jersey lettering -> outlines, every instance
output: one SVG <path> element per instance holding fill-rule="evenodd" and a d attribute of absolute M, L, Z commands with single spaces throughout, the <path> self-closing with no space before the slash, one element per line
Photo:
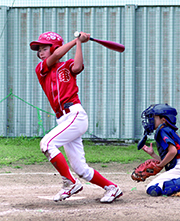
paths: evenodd
<path fill-rule="evenodd" d="M 69 82 L 71 78 L 70 73 L 71 72 L 67 69 L 61 69 L 63 70 L 59 69 L 58 72 L 58 77 L 60 82 Z"/>

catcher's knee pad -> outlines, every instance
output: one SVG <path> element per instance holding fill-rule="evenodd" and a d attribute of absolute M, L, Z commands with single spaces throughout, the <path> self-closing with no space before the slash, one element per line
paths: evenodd
<path fill-rule="evenodd" d="M 180 191 L 180 178 L 176 179 L 173 179 L 169 181 L 165 181 L 163 185 L 163 194 L 168 196 L 172 195 L 172 194 Z"/>
<path fill-rule="evenodd" d="M 157 183 L 156 185 L 150 186 L 147 190 L 147 194 L 148 194 L 152 196 L 158 196 L 162 195 L 162 190 L 158 185 Z"/>

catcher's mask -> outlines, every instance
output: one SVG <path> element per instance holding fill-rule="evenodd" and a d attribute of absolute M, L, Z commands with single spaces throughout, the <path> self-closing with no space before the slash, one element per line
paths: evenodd
<path fill-rule="evenodd" d="M 154 130 L 155 128 L 154 116 L 156 115 L 165 118 L 168 125 L 175 130 L 177 130 L 178 129 L 175 124 L 176 124 L 176 118 L 177 112 L 175 108 L 173 108 L 167 104 L 155 104 L 150 106 L 145 110 L 142 112 L 141 117 L 143 120 L 142 119 L 142 124 L 145 130 L 144 134 L 150 135 Z"/>
<path fill-rule="evenodd" d="M 39 51 L 39 46 L 42 45 L 49 45 L 51 46 L 50 51 L 52 54 L 55 50 L 56 49 L 64 44 L 64 41 L 62 37 L 58 34 L 54 32 L 46 32 L 42 34 L 41 34 L 38 39 L 37 41 L 32 41 L 30 44 L 30 48 L 35 51 Z M 39 53 L 37 52 L 37 56 L 39 57 Z"/>

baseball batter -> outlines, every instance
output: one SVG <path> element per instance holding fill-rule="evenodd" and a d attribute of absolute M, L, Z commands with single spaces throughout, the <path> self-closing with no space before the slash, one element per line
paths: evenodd
<path fill-rule="evenodd" d="M 166 104 L 158 104 L 152 105 L 150 107 L 143 111 L 141 117 L 145 120 L 141 121 L 145 130 L 145 133 L 150 134 L 155 130 L 155 138 L 159 155 L 155 153 L 151 142 L 150 147 L 144 145 L 142 149 L 152 157 L 160 161 L 160 163 L 156 165 L 160 167 L 165 167 L 166 172 L 162 173 L 153 180 L 147 185 L 147 194 L 154 196 L 166 195 L 169 196 L 180 191 L 180 136 L 175 132 L 179 129 L 176 126 L 176 117 L 177 113 L 176 109 Z"/>
<path fill-rule="evenodd" d="M 81 137 L 87 130 L 88 126 L 88 118 L 86 113 L 82 106 L 78 96 L 78 87 L 76 83 L 76 76 L 84 70 L 82 48 L 81 44 L 89 41 L 90 35 L 80 31 L 80 36 L 65 44 L 62 38 L 59 34 L 52 32 L 47 32 L 40 35 L 37 41 L 30 42 L 30 48 L 35 51 L 37 51 L 37 55 L 42 61 L 37 66 L 35 70 L 40 84 L 48 99 L 52 108 L 56 114 L 58 127 L 57 126 L 47 134 L 43 138 L 40 143 L 40 148 L 42 152 L 48 159 L 62 176 L 63 184 L 62 189 L 54 196 L 54 201 L 59 201 L 64 200 L 72 195 L 77 193 L 83 189 L 81 182 L 78 179 L 74 178 L 63 155 L 58 149 L 60 146 L 64 146 L 65 152 L 72 168 L 79 177 L 84 179 L 105 189 L 105 193 L 99 202 L 106 203 L 110 203 L 122 195 L 121 189 L 114 183 L 106 179 L 98 172 L 89 166 L 86 162 L 83 144 Z M 60 60 L 73 46 L 76 46 L 75 56 L 74 59 L 70 59 L 65 62 L 61 62 Z"/>

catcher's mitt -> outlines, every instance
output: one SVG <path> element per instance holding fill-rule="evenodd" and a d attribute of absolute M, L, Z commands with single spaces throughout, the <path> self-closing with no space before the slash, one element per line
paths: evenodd
<path fill-rule="evenodd" d="M 147 177 L 153 176 L 160 172 L 163 168 L 162 167 L 158 167 L 157 164 L 161 163 L 158 160 L 154 159 L 150 159 L 141 164 L 136 168 L 134 170 L 132 174 L 131 173 L 131 178 L 136 181 L 138 182 L 143 181 L 145 181 Z"/>

